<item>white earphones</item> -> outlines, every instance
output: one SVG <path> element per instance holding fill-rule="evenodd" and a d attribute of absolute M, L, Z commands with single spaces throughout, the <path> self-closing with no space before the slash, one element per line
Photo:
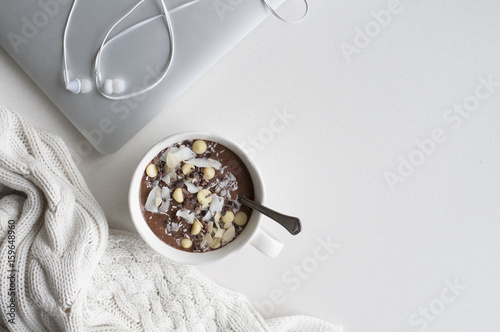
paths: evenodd
<path fill-rule="evenodd" d="M 77 78 L 71 80 L 67 80 L 65 85 L 66 89 L 70 91 L 75 94 L 83 93 L 87 93 L 91 91 L 92 87 L 90 80 L 86 79 L 81 80 Z"/>
<path fill-rule="evenodd" d="M 150 90 L 157 86 L 166 76 L 171 64 L 174 53 L 174 35 L 169 12 L 163 0 L 160 0 L 163 13 L 149 18 L 132 26 L 121 32 L 111 38 L 109 36 L 118 24 L 131 14 L 136 8 L 142 4 L 145 0 L 140 0 L 137 4 L 132 7 L 128 12 L 117 21 L 113 25 L 105 35 L 95 59 L 94 70 L 95 81 L 97 90 L 105 97 L 109 99 L 116 100 L 126 99 L 141 94 Z M 169 37 L 170 51 L 164 70 L 158 79 L 149 86 L 139 91 L 123 95 L 118 95 L 125 91 L 126 87 L 125 81 L 119 78 L 102 80 L 101 67 L 101 60 L 102 54 L 108 44 L 130 32 L 147 24 L 158 18 L 164 18 L 167 25 L 167 29 Z M 64 68 L 63 73 L 66 89 L 75 94 L 82 93 L 86 93 L 92 90 L 92 85 L 89 79 L 70 78 L 68 66 L 66 40 L 67 42 L 67 32 L 77 1 L 75 0 L 70 10 L 64 31 L 63 40 L 63 56 Z M 170 14 L 193 4 L 201 0 L 192 0 L 170 10 Z"/>
<path fill-rule="evenodd" d="M 97 53 L 94 64 L 94 74 L 97 91 L 103 96 L 112 100 L 122 100 L 142 94 L 152 89 L 162 82 L 166 76 L 171 64 L 174 54 L 174 35 L 171 21 L 170 14 L 191 5 L 201 0 L 192 0 L 170 10 L 166 8 L 165 0 L 160 0 L 163 13 L 149 18 L 130 27 L 122 31 L 111 38 L 109 36 L 118 24 L 136 10 L 145 0 L 140 0 L 137 4 L 132 7 L 128 12 L 117 21 L 113 25 L 106 34 Z M 167 26 L 170 48 L 170 50 L 165 67 L 161 75 L 155 82 L 139 91 L 121 95 L 126 90 L 126 84 L 124 80 L 118 78 L 102 80 L 101 67 L 101 60 L 102 54 L 108 44 L 130 32 L 149 23 L 158 18 L 163 18 Z M 68 16 L 63 35 L 63 59 L 64 65 L 63 76 L 66 89 L 74 94 L 87 93 L 92 90 L 92 85 L 91 80 L 75 78 L 71 79 L 68 66 L 66 40 L 67 42 L 67 32 L 77 0 L 74 0 Z M 308 0 L 303 0 L 305 4 L 305 13 L 299 20 L 293 21 L 288 20 L 279 15 L 266 0 L 262 0 L 264 4 L 273 15 L 283 21 L 289 23 L 297 23 L 303 20 L 308 14 L 309 9 Z"/>

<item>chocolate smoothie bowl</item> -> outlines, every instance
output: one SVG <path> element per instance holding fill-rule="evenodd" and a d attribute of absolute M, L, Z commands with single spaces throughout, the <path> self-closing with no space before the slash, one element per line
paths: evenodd
<path fill-rule="evenodd" d="M 228 139 L 205 132 L 186 132 L 165 138 L 150 149 L 140 161 L 132 178 L 128 197 L 130 214 L 137 230 L 146 243 L 159 253 L 175 261 L 190 264 L 203 264 L 212 263 L 230 257 L 249 243 L 269 257 L 276 257 L 284 245 L 261 222 L 263 217 L 260 213 L 240 204 L 237 200 L 238 196 L 246 197 L 260 203 L 264 203 L 264 187 L 262 177 L 255 163 L 240 146 Z"/>
<path fill-rule="evenodd" d="M 243 230 L 252 211 L 236 201 L 238 195 L 254 199 L 254 192 L 252 180 L 248 170 L 242 160 L 233 152 L 223 145 L 215 142 L 198 139 L 178 142 L 162 150 L 145 168 L 140 187 L 140 199 L 143 216 L 153 233 L 164 242 L 177 249 L 192 252 L 200 253 L 219 249 L 235 239 Z"/>

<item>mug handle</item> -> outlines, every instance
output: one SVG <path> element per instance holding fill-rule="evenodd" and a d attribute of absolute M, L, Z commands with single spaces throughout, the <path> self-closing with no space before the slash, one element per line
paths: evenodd
<path fill-rule="evenodd" d="M 257 230 L 252 240 L 251 241 L 251 245 L 267 256 L 271 258 L 277 257 L 283 248 L 283 244 L 279 238 L 267 227 L 261 224 Z"/>

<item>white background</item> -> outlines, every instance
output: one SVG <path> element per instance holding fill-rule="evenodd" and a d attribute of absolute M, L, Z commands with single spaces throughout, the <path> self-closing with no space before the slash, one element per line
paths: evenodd
<path fill-rule="evenodd" d="M 104 156 L 94 152 L 78 164 L 91 190 L 106 213 L 110 227 L 135 232 L 126 203 L 130 177 L 138 160 L 151 145 L 171 133 L 201 129 L 214 131 L 249 147 L 253 139 L 259 146 L 256 157 L 266 182 L 268 206 L 301 218 L 304 232 L 295 237 L 268 221 L 286 244 L 283 253 L 272 261 L 250 247 L 224 262 L 198 269 L 221 285 L 245 294 L 267 318 L 295 314 L 308 314 L 339 324 L 346 331 L 498 331 L 500 302 L 500 205 L 497 201 L 500 193 L 500 86 L 478 91 L 490 94 L 459 124 L 444 117 L 456 105 L 472 101 L 482 78 L 500 82 L 500 1 L 402 0 L 386 26 L 372 31 L 369 44 L 347 59 L 341 45 L 355 46 L 356 28 L 375 27 L 373 13 L 388 9 L 390 1 L 312 1 L 309 19 L 297 25 L 284 24 L 271 16 L 116 154 Z M 62 137 L 74 155 L 83 137 L 4 51 L 0 51 L 0 102 L 29 120 L 38 127 Z M 424 156 L 421 165 L 391 188 L 385 177 L 388 171 L 397 176 L 401 160 L 412 157 Z M 414 141 L 428 142 L 434 130 L 441 130 L 444 138 L 425 156 Z M 292 114 L 285 125 L 272 127 L 277 112 Z M 299 3 L 290 0 L 283 9 L 289 14 L 298 14 Z M 332 241 L 338 244 L 328 254 L 320 243 Z"/>

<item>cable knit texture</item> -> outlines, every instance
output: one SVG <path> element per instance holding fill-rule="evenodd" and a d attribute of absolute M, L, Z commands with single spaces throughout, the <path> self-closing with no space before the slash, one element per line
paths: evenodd
<path fill-rule="evenodd" d="M 243 295 L 218 286 L 209 280 L 192 267 L 172 262 L 150 249 L 137 235 L 119 231 L 111 231 L 108 239 L 108 229 L 104 214 L 90 192 L 62 140 L 55 136 L 36 130 L 17 115 L 2 107 L 0 115 L 0 331 L 236 331 L 339 331 L 334 325 L 311 317 L 297 316 L 264 320 Z"/>

